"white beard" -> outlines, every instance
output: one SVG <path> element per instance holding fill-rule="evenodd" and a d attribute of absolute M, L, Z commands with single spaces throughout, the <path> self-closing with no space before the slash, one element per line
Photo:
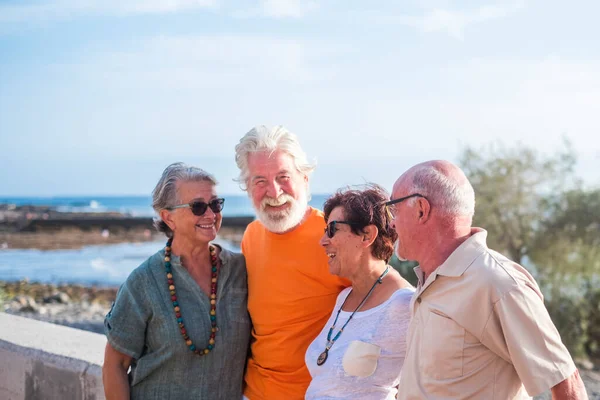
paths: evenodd
<path fill-rule="evenodd" d="M 306 191 L 302 191 L 299 198 L 296 200 L 291 196 L 285 193 L 279 196 L 277 199 L 266 197 L 262 200 L 259 208 L 254 206 L 259 221 L 264 225 L 266 229 L 274 233 L 283 233 L 288 231 L 300 224 L 306 212 L 308 205 L 308 199 Z M 275 206 L 287 203 L 291 204 L 289 208 L 281 211 L 266 211 L 267 205 Z"/>

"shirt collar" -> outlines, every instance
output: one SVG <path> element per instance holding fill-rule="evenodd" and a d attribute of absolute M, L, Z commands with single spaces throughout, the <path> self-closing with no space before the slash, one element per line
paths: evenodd
<path fill-rule="evenodd" d="M 424 277 L 425 277 L 424 273 L 421 269 L 420 266 L 417 265 L 417 266 L 413 268 L 413 270 L 418 280 L 418 286 L 420 287 L 424 285 L 425 281 Z"/>
<path fill-rule="evenodd" d="M 481 228 L 472 228 L 471 232 L 471 236 L 452 252 L 452 254 L 433 272 L 437 275 L 441 275 L 451 277 L 456 277 L 461 276 L 482 252 L 487 249 L 486 239 L 487 237 L 487 231 Z"/>

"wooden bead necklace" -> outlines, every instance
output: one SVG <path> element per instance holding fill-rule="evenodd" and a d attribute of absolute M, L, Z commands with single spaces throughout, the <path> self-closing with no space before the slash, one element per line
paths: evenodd
<path fill-rule="evenodd" d="M 183 338 L 186 344 L 191 351 L 200 356 L 207 354 L 215 347 L 215 338 L 217 330 L 216 317 L 216 304 L 217 298 L 216 294 L 218 273 L 216 249 L 214 245 L 209 245 L 211 265 L 211 288 L 210 301 L 211 307 L 210 311 L 211 329 L 211 334 L 206 348 L 202 349 L 198 349 L 193 343 L 187 333 L 181 313 L 181 309 L 178 301 L 173 277 L 171 261 L 171 253 L 172 237 L 167 242 L 165 249 L 165 258 L 164 258 L 167 280 L 170 292 L 172 302 L 179 327 Z"/>

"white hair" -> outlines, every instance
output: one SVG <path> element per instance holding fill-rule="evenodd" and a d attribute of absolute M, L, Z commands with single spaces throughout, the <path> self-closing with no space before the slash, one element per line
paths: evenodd
<path fill-rule="evenodd" d="M 438 170 L 435 166 L 426 164 L 415 168 L 413 173 L 412 185 L 408 193 L 418 193 L 428 198 L 434 206 L 438 208 L 440 212 L 452 217 L 464 216 L 472 218 L 475 210 L 475 195 L 474 190 L 469 181 L 461 170 L 457 168 L 463 178 L 459 179 L 455 179 L 444 174 Z M 410 205 L 414 203 L 417 199 L 412 197 Z"/>
<path fill-rule="evenodd" d="M 235 179 L 239 184 L 241 189 L 246 191 L 248 187 L 249 172 L 248 167 L 248 155 L 252 153 L 266 151 L 273 153 L 278 150 L 282 150 L 291 156 L 298 171 L 307 176 L 312 173 L 317 164 L 308 161 L 306 153 L 302 149 L 298 140 L 297 136 L 282 126 L 276 126 L 271 128 L 261 125 L 253 128 L 242 137 L 235 148 L 235 159 L 240 172 L 239 177 Z"/>

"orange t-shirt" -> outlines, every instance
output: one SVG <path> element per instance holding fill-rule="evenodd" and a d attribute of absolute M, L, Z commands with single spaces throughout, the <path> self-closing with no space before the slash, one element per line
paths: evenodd
<path fill-rule="evenodd" d="M 242 242 L 242 251 L 246 259 L 248 275 L 248 307 L 253 324 L 251 352 L 245 377 L 246 386 L 245 395 L 251 400 L 286 400 L 303 399 L 311 378 L 304 361 L 306 349 L 321 330 L 331 314 L 338 294 L 349 282 L 330 274 L 324 249 L 319 244 L 325 225 L 323 213 L 312 208 L 310 215 L 299 227 L 285 234 L 275 234 L 269 231 L 258 221 L 252 222 L 246 229 Z"/>

